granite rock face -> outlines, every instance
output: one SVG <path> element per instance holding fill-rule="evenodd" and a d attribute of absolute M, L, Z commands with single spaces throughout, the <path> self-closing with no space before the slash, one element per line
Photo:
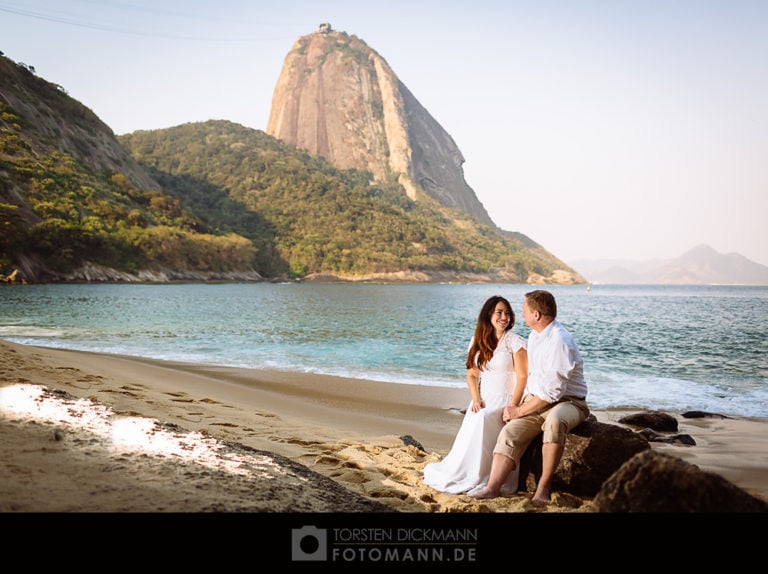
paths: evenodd
<path fill-rule="evenodd" d="M 356 36 L 331 30 L 330 25 L 322 25 L 319 31 L 299 38 L 286 57 L 273 97 L 267 133 L 296 147 L 321 156 L 342 169 L 356 168 L 370 171 L 376 181 L 395 177 L 414 201 L 429 196 L 444 206 L 464 212 L 495 229 L 495 225 L 473 190 L 465 181 L 462 166 L 465 160 L 456 143 L 399 79 L 384 59 Z"/>

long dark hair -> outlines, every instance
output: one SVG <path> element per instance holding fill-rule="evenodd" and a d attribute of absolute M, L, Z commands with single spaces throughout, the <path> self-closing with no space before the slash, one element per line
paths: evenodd
<path fill-rule="evenodd" d="M 476 367 L 482 369 L 490 360 L 498 343 L 494 328 L 491 322 L 491 318 L 498 303 L 501 302 L 505 304 L 510 311 L 511 319 L 505 330 L 509 330 L 514 326 L 515 320 L 515 315 L 511 305 L 507 299 L 501 296 L 496 295 L 489 298 L 484 304 L 478 316 L 473 339 L 468 352 L 466 363 L 468 369 Z"/>

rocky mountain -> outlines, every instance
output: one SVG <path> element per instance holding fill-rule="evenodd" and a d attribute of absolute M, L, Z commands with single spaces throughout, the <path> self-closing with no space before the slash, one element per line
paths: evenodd
<path fill-rule="evenodd" d="M 707 245 L 700 245 L 676 258 L 664 260 L 635 261 L 621 260 L 584 260 L 575 262 L 574 266 L 589 282 L 608 284 L 685 284 L 732 285 L 768 285 L 768 267 L 752 261 L 737 253 L 721 254 Z"/>
<path fill-rule="evenodd" d="M 419 102 L 380 55 L 356 36 L 332 30 L 330 24 L 323 24 L 317 32 L 300 37 L 287 55 L 274 92 L 267 133 L 297 147 L 323 157 L 338 167 L 369 170 L 379 182 L 393 176 L 406 190 L 410 198 L 416 200 L 425 193 L 447 207 L 463 211 L 490 227 L 496 227 L 486 210 L 464 178 L 463 169 L 464 157 L 452 138 Z"/>
<path fill-rule="evenodd" d="M 0 56 L 0 278 L 8 282 L 87 281 L 256 280 L 445 281 L 526 283 L 572 283 L 585 281 L 575 271 L 531 240 L 519 234 L 503 233 L 462 210 L 447 207 L 422 191 L 417 202 L 394 176 L 373 181 L 369 171 L 341 169 L 322 158 L 262 132 L 222 120 L 117 136 L 85 105 L 69 97 L 64 89 L 36 75 L 33 69 Z"/>

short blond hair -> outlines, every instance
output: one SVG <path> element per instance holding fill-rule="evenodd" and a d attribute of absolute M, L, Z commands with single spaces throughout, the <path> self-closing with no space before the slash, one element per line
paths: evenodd
<path fill-rule="evenodd" d="M 535 290 L 525 294 L 525 298 L 529 308 L 532 311 L 538 311 L 541 315 L 550 317 L 555 320 L 557 313 L 557 306 L 555 298 L 551 293 L 545 290 Z"/>

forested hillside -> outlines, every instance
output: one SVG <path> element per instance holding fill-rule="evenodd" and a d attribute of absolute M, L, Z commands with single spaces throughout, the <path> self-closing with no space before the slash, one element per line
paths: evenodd
<path fill-rule="evenodd" d="M 25 67 L 0 56 L 0 249 L 0 274 L 7 276 L 15 272 L 30 281 L 65 280 L 78 277 L 78 270 L 85 265 L 94 265 L 134 274 L 147 269 L 230 271 L 252 268 L 255 250 L 248 240 L 234 235 L 210 234 L 195 216 L 183 209 L 179 201 L 166 193 L 131 161 L 110 130 L 87 108 L 64 93 L 63 89 L 36 76 Z"/>
<path fill-rule="evenodd" d="M 256 247 L 258 271 L 268 276 L 288 275 L 298 277 L 319 273 L 352 278 L 363 275 L 408 270 L 484 273 L 499 268 L 523 281 L 532 273 L 550 275 L 557 261 L 543 261 L 518 239 L 504 237 L 462 213 L 440 207 L 434 201 L 412 201 L 395 181 L 374 183 L 370 172 L 337 169 L 321 158 L 288 146 L 260 131 L 223 121 L 211 121 L 148 132 L 136 132 L 119 138 L 133 156 L 185 208 L 218 233 L 234 232 L 251 240 Z"/>

